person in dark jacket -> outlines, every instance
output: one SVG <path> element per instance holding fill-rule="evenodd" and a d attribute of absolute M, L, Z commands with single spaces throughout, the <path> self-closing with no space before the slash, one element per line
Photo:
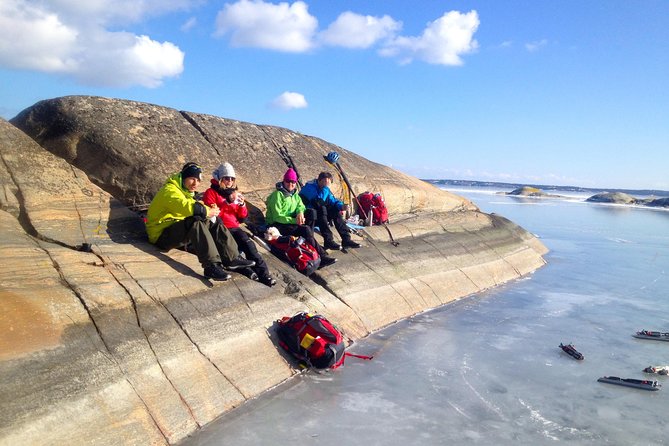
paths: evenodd
<path fill-rule="evenodd" d="M 195 250 L 199 260 L 203 267 L 205 277 L 215 280 L 227 280 L 231 277 L 222 267 L 232 270 L 254 266 L 255 263 L 239 256 L 237 245 L 229 231 L 215 219 L 219 212 L 217 205 L 208 206 L 195 199 L 195 192 L 202 179 L 202 168 L 193 162 L 185 164 L 181 171 L 170 176 L 151 202 L 147 214 L 146 230 L 150 242 L 166 250 L 190 244 Z"/>
<path fill-rule="evenodd" d="M 224 226 L 229 230 L 237 244 L 238 248 L 244 253 L 247 259 L 252 260 L 256 263 L 249 277 L 271 287 L 276 284 L 276 280 L 271 276 L 268 266 L 258 251 L 254 243 L 246 232 L 240 227 L 240 223 L 244 222 L 248 216 L 248 210 L 243 196 L 238 190 L 235 171 L 232 165 L 226 162 L 222 164 L 212 173 L 211 186 L 203 193 L 203 201 L 206 206 L 217 206 L 220 211 L 219 216 Z"/>
<path fill-rule="evenodd" d="M 306 207 L 314 209 L 316 217 L 314 222 L 306 222 L 309 224 L 313 223 L 320 228 L 320 232 L 324 239 L 324 245 L 325 249 L 329 249 L 338 250 L 342 247 L 347 248 L 359 248 L 360 244 L 352 240 L 350 230 L 346 224 L 343 215 L 349 207 L 331 193 L 329 188 L 333 180 L 332 174 L 328 172 L 321 172 L 317 178 L 305 184 L 301 190 L 300 195 Z M 335 242 L 332 231 L 329 225 L 329 221 L 333 221 L 334 225 L 342 240 L 341 246 Z"/>
<path fill-rule="evenodd" d="M 276 190 L 270 194 L 266 200 L 266 216 L 265 220 L 267 225 L 276 227 L 282 235 L 302 236 L 306 242 L 313 246 L 317 251 L 321 258 L 321 267 L 327 266 L 336 262 L 336 259 L 327 255 L 325 250 L 315 240 L 312 228 L 306 224 L 305 213 L 306 209 L 300 197 L 296 192 L 297 182 L 297 173 L 290 167 L 286 172 L 281 182 L 276 183 Z"/>

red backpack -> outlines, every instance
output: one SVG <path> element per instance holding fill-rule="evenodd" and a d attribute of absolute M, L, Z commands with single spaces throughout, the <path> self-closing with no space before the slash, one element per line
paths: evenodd
<path fill-rule="evenodd" d="M 328 368 L 335 369 L 343 365 L 346 356 L 352 356 L 364 359 L 372 359 L 372 356 L 355 355 L 351 353 L 345 352 L 346 345 L 342 335 L 335 325 L 330 322 L 323 316 L 301 312 L 292 317 L 286 316 L 277 321 L 278 326 L 277 331 L 280 346 L 299 360 L 303 367 L 313 367 L 321 369 Z"/>
<path fill-rule="evenodd" d="M 378 193 L 374 194 L 368 191 L 360 194 L 358 197 L 358 201 L 361 213 L 363 218 L 367 218 L 371 213 L 373 225 L 380 225 L 388 222 L 388 211 L 382 196 Z"/>
<path fill-rule="evenodd" d="M 272 251 L 277 257 L 286 259 L 292 265 L 300 272 L 308 276 L 315 272 L 320 265 L 321 259 L 316 249 L 305 241 L 303 237 L 286 236 L 282 236 L 267 242 Z"/>

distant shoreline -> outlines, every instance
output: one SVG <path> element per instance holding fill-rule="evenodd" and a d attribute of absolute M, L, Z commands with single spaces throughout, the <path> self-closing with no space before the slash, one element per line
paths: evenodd
<path fill-rule="evenodd" d="M 441 179 L 422 179 L 432 184 L 439 185 L 465 186 L 474 187 L 483 187 L 513 189 L 519 188 L 524 186 L 528 186 L 547 191 L 581 192 L 594 194 L 606 192 L 620 192 L 632 195 L 638 195 L 664 197 L 669 197 L 669 191 L 660 190 L 644 189 L 601 188 L 589 188 L 574 186 L 545 185 L 526 183 L 511 183 L 463 180 Z"/>

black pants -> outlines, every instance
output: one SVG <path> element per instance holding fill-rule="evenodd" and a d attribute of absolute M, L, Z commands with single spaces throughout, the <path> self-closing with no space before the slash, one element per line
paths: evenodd
<path fill-rule="evenodd" d="M 329 226 L 329 222 L 331 219 L 334 223 L 335 228 L 343 241 L 350 241 L 351 238 L 350 231 L 343 217 L 339 211 L 335 206 L 327 206 L 323 205 L 312 209 L 316 211 L 306 215 L 316 220 L 312 222 L 309 221 L 306 223 L 313 227 L 314 225 L 318 226 L 325 241 L 334 242 L 332 231 Z"/>
<path fill-rule="evenodd" d="M 323 248 L 315 241 L 313 229 L 310 226 L 293 224 L 274 223 L 270 225 L 276 227 L 282 235 L 286 236 L 290 236 L 303 237 L 305 241 L 315 247 L 318 253 L 321 257 L 327 254 Z"/>
<path fill-rule="evenodd" d="M 183 220 L 178 221 L 163 230 L 156 243 L 157 247 L 167 250 L 182 246 L 188 242 L 195 250 L 199 260 L 203 267 L 213 263 L 222 263 L 226 265 L 239 256 L 236 242 L 227 228 L 218 222 L 213 223 L 208 219 L 204 220 L 194 217 L 189 217 Z"/>
<path fill-rule="evenodd" d="M 243 252 L 248 260 L 255 261 L 256 266 L 252 268 L 261 278 L 269 276 L 269 268 L 261 255 L 258 251 L 255 244 L 244 230 L 239 227 L 235 228 L 229 228 L 229 230 L 237 244 L 239 251 Z"/>

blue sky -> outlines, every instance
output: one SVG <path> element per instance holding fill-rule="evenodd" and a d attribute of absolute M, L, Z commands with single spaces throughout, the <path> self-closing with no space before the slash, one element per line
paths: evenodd
<path fill-rule="evenodd" d="M 124 98 L 260 124 L 276 125 L 321 138 L 420 178 L 443 178 L 598 187 L 669 190 L 669 0 L 637 0 L 419 1 L 397 0 L 345 2 L 338 0 L 299 2 L 184 0 L 1 0 L 0 11 L 0 116 L 8 119 L 41 99 L 77 94 Z"/>

